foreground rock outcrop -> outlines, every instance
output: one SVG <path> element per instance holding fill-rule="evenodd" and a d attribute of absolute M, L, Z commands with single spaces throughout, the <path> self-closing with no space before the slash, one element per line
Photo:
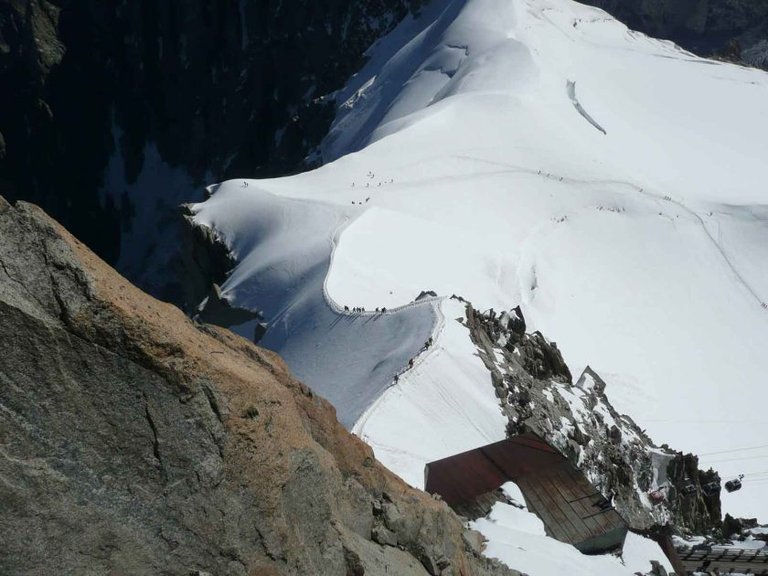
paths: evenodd
<path fill-rule="evenodd" d="M 11 206 L 0 197 L 0 507 L 0 574 L 59 574 L 280 575 L 508 575 L 514 572 L 480 556 L 458 517 L 443 503 L 409 487 L 375 461 L 370 448 L 346 432 L 336 420 L 332 406 L 291 377 L 279 358 L 221 329 L 191 322 L 176 308 L 158 302 L 137 290 L 33 205 L 21 203 Z"/>

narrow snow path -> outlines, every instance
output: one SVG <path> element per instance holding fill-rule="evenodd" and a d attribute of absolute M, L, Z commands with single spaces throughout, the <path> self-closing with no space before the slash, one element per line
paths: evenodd
<path fill-rule="evenodd" d="M 506 421 L 494 392 L 487 369 L 479 357 L 466 327 L 457 320 L 465 316 L 464 304 L 454 299 L 444 299 L 441 308 L 442 321 L 438 323 L 432 347 L 414 363 L 414 367 L 401 375 L 397 384 L 385 392 L 357 421 L 352 430 L 372 446 L 378 459 L 412 485 L 423 489 L 425 463 L 503 439 L 506 435 Z"/>
<path fill-rule="evenodd" d="M 739 270 L 729 255 L 724 249 L 720 242 L 712 233 L 701 215 L 681 201 L 675 199 L 670 196 L 652 192 L 629 181 L 615 180 L 575 178 L 565 175 L 542 171 L 466 155 L 456 157 L 458 158 L 505 167 L 509 170 L 492 172 L 492 174 L 506 173 L 513 174 L 528 174 L 568 184 L 601 185 L 616 185 L 630 188 L 631 190 L 656 201 L 668 203 L 677 207 L 695 220 L 701 227 L 709 241 L 714 247 L 740 284 L 749 292 L 759 306 L 765 310 L 768 297 L 761 296 L 758 292 Z M 473 175 L 476 179 L 479 175 Z"/>

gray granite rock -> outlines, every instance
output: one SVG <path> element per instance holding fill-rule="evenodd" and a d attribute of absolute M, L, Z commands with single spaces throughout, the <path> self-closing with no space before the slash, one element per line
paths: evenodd
<path fill-rule="evenodd" d="M 18 575 L 92 574 L 257 576 L 276 575 L 399 575 L 508 576 L 518 573 L 480 556 L 476 547 L 468 545 L 462 522 L 445 504 L 409 487 L 375 461 L 369 447 L 342 428 L 331 405 L 294 379 L 279 358 L 224 330 L 191 321 L 173 306 L 158 302 L 130 285 L 36 207 L 26 204 L 11 206 L 0 197 L 0 511 L 0 573 Z"/>

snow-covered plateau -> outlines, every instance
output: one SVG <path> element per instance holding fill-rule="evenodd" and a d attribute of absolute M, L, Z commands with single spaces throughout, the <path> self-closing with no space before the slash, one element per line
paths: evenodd
<path fill-rule="evenodd" d="M 699 58 L 674 45 L 635 33 L 601 11 L 566 0 L 435 0 L 369 49 L 369 61 L 337 96 L 337 117 L 321 149 L 326 165 L 310 172 L 280 179 L 225 182 L 212 188 L 211 199 L 191 207 L 197 224 L 212 228 L 239 263 L 221 288 L 230 303 L 261 312 L 270 329 L 260 343 L 281 353 L 297 375 L 336 405 L 340 420 L 373 446 L 378 458 L 412 485 L 422 487 L 424 463 L 504 438 L 506 422 L 485 368 L 462 323 L 463 307 L 448 296 L 462 295 L 478 309 L 509 310 L 520 304 L 529 327 L 556 341 L 573 375 L 590 365 L 607 383 L 606 392 L 617 411 L 627 413 L 657 442 L 696 453 L 726 479 L 744 472 L 744 489 L 722 496 L 724 513 L 768 520 L 766 424 L 768 352 L 768 73 Z M 531 574 L 563 574 L 559 549 L 524 512 L 499 505 L 476 526 L 489 538 L 488 552 Z M 566 573 L 632 574 L 629 564 L 596 567 L 594 558 Z M 253 322 L 236 329 L 252 337 Z M 438 295 L 413 301 L 424 290 Z"/>

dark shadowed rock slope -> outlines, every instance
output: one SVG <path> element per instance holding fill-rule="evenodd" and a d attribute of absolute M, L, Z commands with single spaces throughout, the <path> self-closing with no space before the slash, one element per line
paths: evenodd
<path fill-rule="evenodd" d="M 583 0 L 583 3 L 602 8 L 632 28 L 654 37 L 671 40 L 684 48 L 701 56 L 722 58 L 747 65 L 768 69 L 768 2 L 764 0 Z"/>
<path fill-rule="evenodd" d="M 371 449 L 341 428 L 330 405 L 292 378 L 279 358 L 225 331 L 191 322 L 181 312 L 138 291 L 32 204 L 11 206 L 0 197 L 0 550 L 0 574 L 335 575 L 505 575 L 513 572 L 478 556 L 469 542 L 477 542 L 445 504 L 409 487 L 375 461 Z"/>
<path fill-rule="evenodd" d="M 300 170 L 309 151 L 320 143 L 333 117 L 333 95 L 362 64 L 364 51 L 409 13 L 420 6 L 423 0 L 295 0 L 280 2 L 265 0 L 160 0 L 144 1 L 0 0 L 0 196 L 38 203 L 111 264 L 138 242 L 140 251 L 153 248 L 143 237 L 149 230 L 131 231 L 149 218 L 168 228 L 178 203 L 197 199 L 203 184 L 239 176 L 264 177 Z M 123 269 L 136 281 L 171 300 L 178 295 L 143 273 L 147 264 L 132 266 L 124 262 Z M 110 161 L 117 159 L 124 169 L 123 177 L 106 178 Z M 180 178 L 179 184 L 157 176 L 172 168 Z"/>

